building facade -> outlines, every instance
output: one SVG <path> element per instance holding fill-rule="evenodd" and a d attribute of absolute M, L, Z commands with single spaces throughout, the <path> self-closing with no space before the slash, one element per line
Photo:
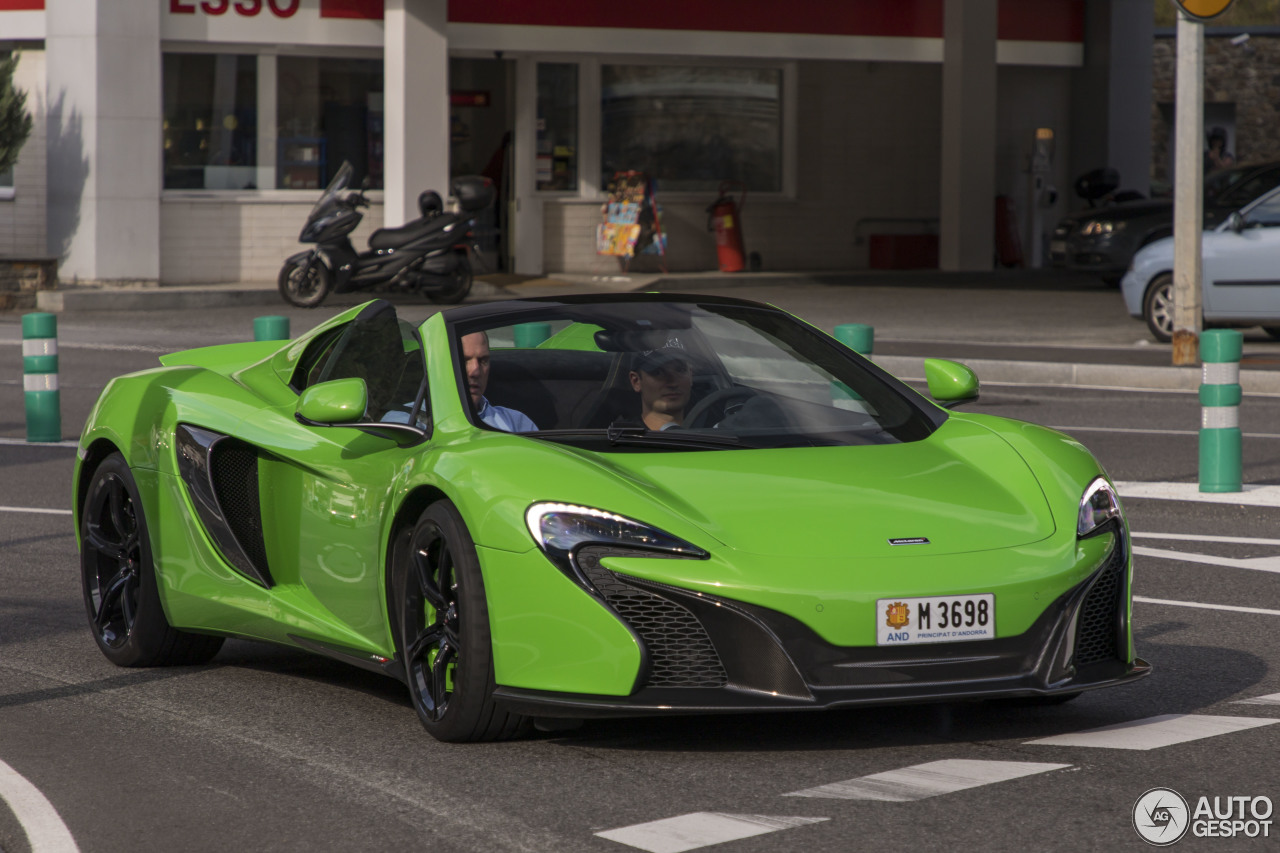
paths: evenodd
<path fill-rule="evenodd" d="M 451 175 L 483 173 L 497 181 L 500 201 L 485 219 L 493 266 L 518 273 L 616 272 L 619 261 L 596 253 L 602 202 L 614 173 L 638 169 L 654 179 L 666 254 L 638 256 L 631 269 L 709 270 L 718 263 L 706 212 L 722 187 L 746 194 L 740 216 L 746 244 L 767 269 L 845 269 L 935 263 L 946 269 L 991 269 L 998 237 L 1012 238 L 1029 264 L 1050 226 L 1075 203 L 1064 191 L 1074 175 L 1109 161 L 1150 161 L 1150 76 L 1135 80 L 1127 65 L 1145 33 L 1150 68 L 1150 5 L 1139 0 L 794 0 L 789 4 L 656 0 L 641 7 L 574 0 L 551 4 L 496 0 L 0 0 L 0 48 L 20 54 L 18 85 L 26 91 L 37 126 L 6 188 L 0 183 L 0 254 L 58 255 L 62 281 L 194 283 L 274 279 L 310 208 L 343 159 L 351 162 L 375 202 L 353 240 L 414 217 L 420 190 L 445 190 Z M 896 242 L 921 251 L 876 254 Z"/>

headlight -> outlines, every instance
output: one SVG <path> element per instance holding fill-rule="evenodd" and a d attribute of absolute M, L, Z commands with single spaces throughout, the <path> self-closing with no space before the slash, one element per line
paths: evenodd
<path fill-rule="evenodd" d="M 1110 527 L 1108 523 L 1114 520 L 1118 521 L 1123 517 L 1117 493 L 1105 478 L 1097 477 L 1086 488 L 1081 499 L 1078 512 L 1077 533 L 1081 539 L 1102 532 Z"/>
<path fill-rule="evenodd" d="M 581 582 L 587 581 L 574 565 L 574 553 L 584 545 L 608 546 L 664 553 L 668 555 L 699 559 L 707 557 L 707 552 L 666 532 L 631 519 L 598 509 L 559 503 L 542 502 L 531 505 L 526 512 L 526 523 L 532 537 L 539 547 L 554 564 L 572 578 Z"/>

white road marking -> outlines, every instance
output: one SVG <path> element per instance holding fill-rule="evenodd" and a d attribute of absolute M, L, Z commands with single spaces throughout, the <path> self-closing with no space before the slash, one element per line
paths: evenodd
<path fill-rule="evenodd" d="M 72 511 L 68 509 L 35 508 L 29 507 L 0 506 L 0 512 L 34 513 L 39 514 L 71 515 Z"/>
<path fill-rule="evenodd" d="M 58 345 L 64 350 L 71 349 L 84 349 L 89 350 L 133 352 L 158 353 L 162 354 L 172 352 L 182 348 L 181 346 L 170 347 L 136 344 L 86 343 L 78 342 L 60 341 Z M 0 345 L 23 345 L 23 340 L 0 339 Z"/>
<path fill-rule="evenodd" d="M 679 853 L 715 844 L 766 834 L 776 831 L 825 821 L 830 819 L 807 817 L 751 815 L 700 812 L 596 833 L 600 837 L 653 853 Z"/>
<path fill-rule="evenodd" d="M 1132 538 L 1142 538 L 1202 542 L 1216 542 L 1221 543 L 1280 546 L 1280 539 L 1248 537 L 1237 537 L 1214 535 L 1168 533 L 1130 532 Z"/>
<path fill-rule="evenodd" d="M 1272 507 L 1280 507 L 1280 486 L 1244 484 L 1242 492 L 1212 493 L 1201 493 L 1197 483 L 1146 482 L 1118 481 L 1115 484 L 1122 498 L 1145 498 Z"/>
<path fill-rule="evenodd" d="M 1280 573 L 1280 557 L 1232 558 L 1145 547 L 1135 545 L 1132 550 L 1135 555 L 1202 564 L 1275 573 Z"/>
<path fill-rule="evenodd" d="M 26 834 L 32 853 L 78 853 L 78 847 L 73 837 L 53 806 L 38 789 L 4 762 L 0 760 L 0 799 L 6 802 Z"/>
<path fill-rule="evenodd" d="M 1133 601 L 1143 603 L 1225 611 L 1280 616 L 1280 610 L 1276 610 L 1241 606 L 1210 604 L 1206 603 L 1159 599 L 1138 596 L 1134 596 Z"/>
<path fill-rule="evenodd" d="M 936 761 L 792 792 L 784 796 L 838 799 L 907 802 L 1069 767 L 1068 764 L 953 759 Z"/>
<path fill-rule="evenodd" d="M 1199 430 L 1132 428 L 1089 426 L 1052 426 L 1051 428 L 1065 433 L 1080 432 L 1092 432 L 1126 434 L 1144 434 L 1195 437 L 1199 436 Z M 1242 437 L 1259 439 L 1274 438 L 1280 438 L 1280 433 L 1242 433 Z"/>
<path fill-rule="evenodd" d="M 1200 739 L 1236 732 L 1280 722 L 1278 718 L 1263 718 L 1199 715 L 1169 714 L 1113 725 L 1024 742 L 1029 745 L 1073 746 L 1135 750 L 1149 750 Z"/>
<path fill-rule="evenodd" d="M 1280 706 L 1280 692 L 1248 699 L 1234 700 L 1233 704 L 1246 704 L 1257 705 Z"/>
<path fill-rule="evenodd" d="M 9 445 L 35 447 L 48 447 L 52 446 L 57 447 L 74 448 L 78 447 L 78 441 L 69 440 L 54 442 L 32 442 L 22 439 L 0 437 L 0 445 Z"/>

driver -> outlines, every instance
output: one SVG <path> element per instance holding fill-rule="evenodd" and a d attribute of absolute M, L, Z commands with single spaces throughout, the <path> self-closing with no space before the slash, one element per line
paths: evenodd
<path fill-rule="evenodd" d="M 679 338 L 673 336 L 658 348 L 633 353 L 629 378 L 632 388 L 641 395 L 641 418 L 648 429 L 658 431 L 682 426 L 692 387 L 692 367 L 687 352 Z"/>
<path fill-rule="evenodd" d="M 508 432 L 532 432 L 538 429 L 532 420 L 520 411 L 505 407 L 492 405 L 484 396 L 490 374 L 490 350 L 487 333 L 482 331 L 463 336 L 461 340 L 464 371 L 471 403 L 478 418 L 489 427 Z"/>

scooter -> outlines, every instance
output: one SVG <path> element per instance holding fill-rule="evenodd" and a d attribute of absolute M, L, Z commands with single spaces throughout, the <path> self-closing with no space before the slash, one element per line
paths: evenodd
<path fill-rule="evenodd" d="M 309 215 L 300 235 L 299 242 L 316 244 L 315 248 L 288 257 L 278 276 L 278 288 L 285 301 L 298 307 L 317 307 L 332 293 L 374 288 L 420 293 L 435 303 L 452 304 L 462 301 L 471 289 L 473 274 L 469 253 L 480 254 L 472 230 L 475 223 L 473 215 L 491 205 L 494 197 L 493 181 L 481 176 L 457 177 L 451 183 L 451 192 L 457 200 L 458 212 L 444 212 L 441 197 L 431 190 L 419 195 L 420 217 L 398 228 L 380 228 L 370 236 L 368 250 L 357 253 L 348 237 L 364 217 L 359 208 L 370 205 L 362 190 L 346 191 L 354 172 L 349 162 L 344 162 Z"/>

